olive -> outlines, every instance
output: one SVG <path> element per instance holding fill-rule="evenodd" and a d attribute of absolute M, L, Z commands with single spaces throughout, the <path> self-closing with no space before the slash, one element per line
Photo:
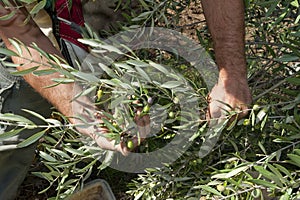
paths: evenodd
<path fill-rule="evenodd" d="M 174 97 L 173 100 L 174 104 L 178 104 L 179 102 L 179 98 L 178 97 Z"/>
<path fill-rule="evenodd" d="M 150 111 L 150 107 L 149 104 L 146 104 L 144 107 L 142 112 L 144 113 L 148 113 Z"/>
<path fill-rule="evenodd" d="M 219 192 L 223 192 L 225 190 L 225 186 L 224 186 L 220 184 L 221 185 L 217 185 L 217 189 Z"/>
<path fill-rule="evenodd" d="M 153 98 L 151 97 L 150 96 L 147 100 L 148 104 L 152 104 L 153 102 Z"/>
<path fill-rule="evenodd" d="M 103 95 L 103 90 L 99 89 L 97 92 L 97 101 L 101 101 L 100 100 Z"/>
<path fill-rule="evenodd" d="M 174 118 L 175 116 L 175 114 L 172 110 L 171 112 L 169 112 L 168 116 L 169 114 L 169 118 Z"/>
<path fill-rule="evenodd" d="M 252 109 L 255 111 L 259 109 L 259 105 L 257 104 L 255 104 Z"/>
<path fill-rule="evenodd" d="M 131 150 L 134 148 L 134 144 L 132 140 L 128 140 L 127 143 L 127 148 Z"/>
<path fill-rule="evenodd" d="M 243 125 L 248 126 L 250 124 L 250 120 L 249 119 L 244 119 L 243 124 Z"/>

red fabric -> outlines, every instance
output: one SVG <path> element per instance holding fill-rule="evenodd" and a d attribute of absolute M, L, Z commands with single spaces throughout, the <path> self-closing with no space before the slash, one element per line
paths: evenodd
<path fill-rule="evenodd" d="M 68 21 L 76 23 L 77 25 L 84 26 L 84 20 L 81 2 L 81 0 L 61 0 L 56 0 L 55 7 L 57 17 L 59 17 L 68 20 Z M 87 50 L 87 47 L 78 41 L 77 39 L 82 38 L 81 34 L 73 30 L 70 25 L 66 24 L 65 22 L 59 21 L 59 33 L 60 37 L 69 41 L 77 45 L 86 50 Z M 72 3 L 69 5 L 69 1 Z"/>

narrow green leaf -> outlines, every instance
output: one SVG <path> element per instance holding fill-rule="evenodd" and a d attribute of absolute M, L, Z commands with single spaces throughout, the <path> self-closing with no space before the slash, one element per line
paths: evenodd
<path fill-rule="evenodd" d="M 161 65 L 151 61 L 149 61 L 149 64 L 153 67 L 160 71 L 164 74 L 165 74 L 165 75 L 170 73 L 165 67 Z"/>
<path fill-rule="evenodd" d="M 289 178 L 293 180 L 292 173 L 291 175 L 290 171 L 281 165 L 277 164 L 275 164 L 273 165 L 283 173 L 289 177 Z"/>
<path fill-rule="evenodd" d="M 100 43 L 101 42 L 93 39 L 79 39 L 77 40 L 83 44 L 85 44 L 92 47 L 98 47 Z"/>
<path fill-rule="evenodd" d="M 67 84 L 75 82 L 75 80 L 67 78 L 52 78 L 51 80 L 57 83 L 62 84 Z M 54 85 L 56 85 L 55 83 Z"/>
<path fill-rule="evenodd" d="M 18 134 L 26 128 L 21 128 L 19 129 L 13 129 L 9 131 L 2 134 L 0 134 L 0 140 L 2 140 L 10 138 Z"/>
<path fill-rule="evenodd" d="M 129 70 L 131 72 L 135 72 L 134 68 L 133 68 L 129 65 L 125 63 L 114 63 L 113 65 L 118 68 L 121 68 Z"/>
<path fill-rule="evenodd" d="M 19 76 L 23 76 L 27 74 L 31 73 L 40 67 L 38 66 L 34 66 L 36 67 L 29 68 L 27 69 L 14 72 L 11 72 L 12 75 Z"/>
<path fill-rule="evenodd" d="M 22 148 L 30 145 L 34 143 L 40 139 L 45 133 L 48 130 L 46 129 L 44 130 L 43 130 L 35 134 L 23 141 L 17 145 L 18 148 Z"/>
<path fill-rule="evenodd" d="M 64 147 L 64 150 L 68 151 L 70 153 L 75 155 L 82 156 L 86 153 L 85 152 L 79 149 L 75 149 L 67 147 Z"/>
<path fill-rule="evenodd" d="M 22 55 L 22 54 L 23 50 L 22 52 L 21 44 L 16 41 L 17 40 L 9 39 L 10 42 L 14 47 L 18 53 L 18 55 Z"/>
<path fill-rule="evenodd" d="M 134 66 L 144 67 L 148 67 L 150 65 L 148 63 L 138 60 L 127 60 L 126 63 Z"/>
<path fill-rule="evenodd" d="M 50 182 L 53 181 L 53 177 L 49 174 L 51 173 L 39 172 L 32 172 L 32 174 L 40 178 L 46 179 L 46 180 Z"/>
<path fill-rule="evenodd" d="M 83 168 L 77 171 L 79 173 L 80 173 L 84 172 L 93 167 L 93 166 L 97 161 L 97 159 L 95 159 L 92 161 L 87 165 Z"/>
<path fill-rule="evenodd" d="M 229 172 L 228 173 L 224 173 L 213 175 L 212 178 L 222 178 L 220 179 L 226 178 L 224 179 L 230 178 L 240 173 L 241 172 L 245 171 L 249 169 L 249 166 L 244 166 L 236 168 Z"/>
<path fill-rule="evenodd" d="M 291 163 L 299 167 L 300 167 L 300 156 L 295 154 L 287 154 L 287 155 L 291 160 L 292 161 L 288 161 Z"/>
<path fill-rule="evenodd" d="M 274 60 L 276 61 L 283 62 L 287 62 L 298 61 L 299 59 L 299 57 L 298 56 L 290 55 L 283 55 L 283 56 L 279 58 L 275 58 Z"/>
<path fill-rule="evenodd" d="M 4 48 L 0 47 L 0 54 L 2 54 L 10 57 L 11 56 L 17 56 L 19 55 L 15 52 L 11 50 Z"/>
<path fill-rule="evenodd" d="M 34 43 L 30 46 L 33 48 L 43 56 L 49 60 L 50 59 L 49 54 L 45 52 L 45 51 L 38 47 L 39 46 L 35 43 Z"/>
<path fill-rule="evenodd" d="M 74 100 L 81 96 L 84 96 L 89 94 L 93 92 L 95 95 L 95 92 L 97 88 L 97 86 L 93 86 L 89 88 L 84 90 L 77 94 L 75 96 L 73 99 Z"/>
<path fill-rule="evenodd" d="M 11 113 L 3 113 L 5 114 L 0 113 L 0 120 L 7 121 L 11 121 L 18 122 L 22 124 L 35 125 L 32 121 L 22 116 L 13 114 Z"/>
<path fill-rule="evenodd" d="M 63 158 L 71 159 L 71 157 L 66 153 L 60 150 L 56 149 L 51 149 L 51 152 L 53 152 L 58 155 L 62 157 Z"/>
<path fill-rule="evenodd" d="M 40 151 L 39 155 L 44 159 L 47 161 L 52 162 L 57 162 L 57 159 L 56 159 L 52 156 L 44 152 Z"/>
<path fill-rule="evenodd" d="M 11 11 L 9 14 L 1 16 L 0 19 L 1 20 L 8 20 L 15 16 L 16 12 L 17 11 Z"/>
<path fill-rule="evenodd" d="M 32 15 L 36 14 L 45 7 L 45 6 L 47 2 L 47 0 L 41 0 L 43 1 L 39 1 L 30 11 L 31 16 Z"/>
<path fill-rule="evenodd" d="M 299 4 L 298 0 L 295 0 L 291 2 L 291 5 L 297 8 L 299 8 Z"/>
<path fill-rule="evenodd" d="M 98 47 L 105 49 L 110 52 L 114 52 L 121 55 L 124 54 L 124 53 L 114 46 L 110 45 L 103 44 L 99 44 Z"/>
<path fill-rule="evenodd" d="M 293 153 L 294 153 L 300 156 L 300 149 L 294 149 Z"/>
<path fill-rule="evenodd" d="M 99 79 L 94 75 L 90 73 L 87 73 L 79 71 L 74 71 L 72 72 L 71 73 L 71 74 L 79 78 L 88 82 L 92 82 L 96 83 L 99 82 Z"/>
<path fill-rule="evenodd" d="M 278 179 L 274 180 L 278 186 L 283 187 L 283 184 L 281 183 L 285 183 L 289 181 L 283 177 L 279 170 L 272 165 L 267 163 L 268 168 L 275 174 Z M 276 181 L 277 180 L 279 181 Z"/>
<path fill-rule="evenodd" d="M 249 180 L 249 181 L 258 185 L 267 187 L 268 188 L 278 189 L 279 187 L 272 183 L 268 181 L 257 179 L 253 179 Z"/>
<path fill-rule="evenodd" d="M 145 189 L 141 191 L 136 195 L 135 196 L 134 200 L 138 200 L 142 197 L 146 190 L 147 189 Z"/>
<path fill-rule="evenodd" d="M 37 70 L 33 72 L 34 75 L 39 76 L 49 75 L 54 73 L 57 72 L 56 70 L 52 69 L 47 69 L 43 70 Z"/>
<path fill-rule="evenodd" d="M 11 67 L 15 68 L 21 66 L 21 64 L 14 64 L 16 63 L 2 61 L 1 64 L 2 64 L 6 67 Z M 0 50 L 1 51 L 1 47 Z M 1 55 L 1 52 L 0 53 Z"/>
<path fill-rule="evenodd" d="M 257 123 L 263 120 L 267 113 L 267 110 L 268 109 L 264 108 L 260 110 L 256 116 L 256 123 Z"/>
<path fill-rule="evenodd" d="M 112 69 L 105 65 L 101 63 L 98 63 L 98 65 L 102 68 L 100 69 L 104 69 L 102 70 L 109 75 L 109 76 L 114 78 L 117 77 L 116 74 Z"/>
<path fill-rule="evenodd" d="M 181 85 L 182 83 L 178 81 L 170 81 L 163 83 L 161 86 L 161 87 L 169 89 L 175 88 Z"/>
<path fill-rule="evenodd" d="M 142 76 L 143 78 L 149 82 L 151 82 L 151 80 L 147 73 L 142 69 L 138 66 L 136 66 L 135 69 L 137 70 L 138 74 Z"/>
<path fill-rule="evenodd" d="M 201 185 L 193 187 L 193 189 L 202 189 L 215 195 L 222 196 L 223 196 L 220 192 L 213 188 L 209 186 L 205 185 Z"/>
<path fill-rule="evenodd" d="M 26 109 L 21 109 L 24 111 L 32 115 L 33 116 L 34 116 L 46 122 L 46 119 L 41 115 L 40 114 L 30 110 Z"/>
<path fill-rule="evenodd" d="M 264 154 L 267 155 L 266 149 L 265 148 L 261 142 L 262 141 L 258 141 L 258 145 Z"/>
<path fill-rule="evenodd" d="M 254 169 L 266 178 L 268 178 L 270 180 L 275 180 L 273 179 L 277 176 L 271 172 L 267 170 L 262 166 L 254 166 Z"/>

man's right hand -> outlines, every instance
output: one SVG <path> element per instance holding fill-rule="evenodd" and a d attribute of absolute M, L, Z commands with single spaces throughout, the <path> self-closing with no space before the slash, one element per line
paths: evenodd
<path fill-rule="evenodd" d="M 218 83 L 214 87 L 208 97 L 208 101 L 209 105 L 207 115 L 207 120 L 226 117 L 227 112 L 234 111 L 238 113 L 238 119 L 242 118 L 246 116 L 248 112 L 248 106 L 252 103 L 252 98 L 250 90 L 246 79 L 236 77 L 231 79 L 225 79 L 220 77 Z"/>

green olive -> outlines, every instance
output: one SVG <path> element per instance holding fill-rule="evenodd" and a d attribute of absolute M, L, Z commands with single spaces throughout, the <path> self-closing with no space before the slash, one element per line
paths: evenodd
<path fill-rule="evenodd" d="M 173 102 L 175 103 L 173 104 L 178 104 L 180 100 L 179 99 L 178 97 L 174 97 Z"/>
<path fill-rule="evenodd" d="M 248 126 L 250 124 L 250 120 L 249 119 L 244 119 L 243 124 L 243 125 Z"/>
<path fill-rule="evenodd" d="M 134 148 L 134 144 L 132 140 L 128 140 L 127 143 L 127 148 L 131 150 Z"/>
<path fill-rule="evenodd" d="M 259 109 L 261 107 L 257 104 L 255 104 L 252 109 L 255 111 Z"/>
<path fill-rule="evenodd" d="M 143 109 L 143 113 L 148 113 L 150 110 L 150 106 L 147 104 L 146 104 Z"/>
<path fill-rule="evenodd" d="M 174 118 L 175 116 L 175 114 L 172 110 L 171 112 L 169 112 L 168 116 L 169 114 L 169 118 Z"/>
<path fill-rule="evenodd" d="M 221 185 L 217 185 L 217 189 L 219 192 L 223 192 L 225 190 L 225 186 Z"/>
<path fill-rule="evenodd" d="M 115 127 L 118 127 L 118 124 L 115 122 L 114 122 L 111 124 Z"/>
<path fill-rule="evenodd" d="M 99 89 L 97 92 L 97 101 L 100 101 L 101 97 L 102 99 L 103 94 L 103 90 Z"/>

